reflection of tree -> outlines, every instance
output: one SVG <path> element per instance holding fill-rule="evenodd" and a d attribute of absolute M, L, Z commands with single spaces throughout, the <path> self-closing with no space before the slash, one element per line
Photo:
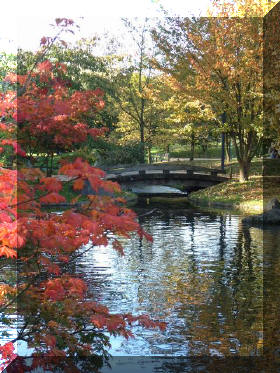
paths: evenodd
<path fill-rule="evenodd" d="M 102 367 L 108 365 L 108 363 L 103 361 L 102 357 L 94 355 L 96 356 L 70 356 L 66 358 L 58 356 L 44 356 L 31 358 L 29 357 L 22 357 L 18 356 L 5 370 L 6 373 L 31 372 L 54 372 L 58 373 L 69 372 L 83 372 L 102 373 L 103 371 Z"/>
<path fill-rule="evenodd" d="M 192 215 L 188 216 L 188 219 L 190 227 L 190 238 L 191 242 L 190 249 L 191 254 L 189 255 L 190 267 L 191 272 L 197 272 L 197 263 L 195 255 L 195 217 L 192 213 Z"/>
<path fill-rule="evenodd" d="M 280 283 L 280 231 L 279 227 L 275 228 L 264 229 L 263 234 L 264 250 L 263 254 L 264 268 L 263 276 L 264 286 L 264 311 L 263 315 L 264 319 L 264 353 L 268 360 L 275 361 L 279 364 L 280 360 L 280 315 L 279 311 L 280 307 L 280 299 L 279 295 Z"/>
<path fill-rule="evenodd" d="M 262 330 L 262 304 L 261 281 L 261 269 L 256 250 L 251 244 L 251 237 L 249 229 L 240 227 L 236 246 L 232 255 L 230 262 L 226 264 L 223 259 L 227 249 L 225 238 L 225 220 L 221 218 L 220 223 L 219 259 L 216 263 L 215 271 L 211 272 L 189 266 L 187 273 L 183 274 L 177 269 L 170 275 L 169 280 L 173 287 L 164 286 L 169 307 L 176 305 L 178 312 L 178 317 L 186 319 L 187 327 L 176 333 L 187 336 L 189 351 L 190 355 L 208 355 L 216 352 L 225 355 L 237 353 L 243 355 L 250 353 L 256 354 L 259 336 L 258 332 Z"/>
<path fill-rule="evenodd" d="M 219 249 L 220 257 L 221 262 L 224 258 L 224 252 L 226 248 L 225 237 L 226 232 L 225 225 L 225 219 L 223 215 L 220 215 L 220 237 L 219 241 L 220 251 Z"/>
<path fill-rule="evenodd" d="M 229 372 L 231 373 L 240 372 L 253 373 L 262 372 L 259 368 L 259 363 L 260 359 L 254 357 L 234 358 L 227 357 L 226 359 L 222 359 L 217 357 L 203 356 L 195 356 L 197 357 L 179 358 L 173 358 L 172 360 L 164 359 L 161 360 L 162 364 L 159 368 L 154 369 L 153 372 L 162 373 L 180 373 L 201 372 L 214 373 L 221 372 L 225 373 Z"/>
<path fill-rule="evenodd" d="M 255 255 L 261 253 L 263 242 L 263 256 L 264 270 L 263 274 L 264 290 L 264 310 L 263 314 L 264 336 L 264 355 L 259 357 L 244 357 L 241 359 L 217 359 L 213 357 L 199 357 L 184 359 L 182 361 L 164 362 L 161 367 L 160 372 L 164 373 L 198 371 L 200 370 L 209 372 L 235 372 L 239 371 L 258 372 L 277 372 L 279 369 L 280 356 L 279 352 L 280 340 L 280 319 L 279 315 L 280 303 L 279 293 L 280 283 L 280 231 L 279 227 L 262 229 L 254 229 L 240 226 L 237 245 L 236 244 L 233 260 L 240 264 L 241 268 L 239 274 L 244 285 L 253 280 L 252 275 L 256 274 Z M 253 335 L 254 331 L 262 329 L 255 326 L 248 331 Z M 242 277 L 247 272 L 247 281 Z M 237 297 L 241 289 L 237 289 L 236 293 Z M 252 302 L 256 301 L 252 295 L 251 297 Z M 261 281 L 261 276 L 258 275 L 258 281 Z M 258 247 L 252 247 L 257 243 Z M 260 319 L 262 315 L 257 315 Z M 261 348 L 261 339 L 259 344 Z"/>
<path fill-rule="evenodd" d="M 138 311 L 159 315 L 169 323 L 167 334 L 152 334 L 145 339 L 150 343 L 151 353 L 158 353 L 157 346 L 161 344 L 171 345 L 168 353 L 183 352 L 192 356 L 213 354 L 238 355 L 256 354 L 260 345 L 258 332 L 262 330 L 262 283 L 261 258 L 262 236 L 255 230 L 244 227 L 240 224 L 236 235 L 236 218 L 229 222 L 228 217 L 189 213 L 182 216 L 166 212 L 162 216 L 144 217 L 141 222 L 144 229 L 154 236 L 154 243 L 140 242 L 136 239 L 126 249 L 128 277 L 132 274 L 138 290 L 131 296 L 131 301 Z M 200 255 L 207 247 L 212 241 L 206 261 Z M 208 241 L 209 232 L 212 240 Z M 218 233 L 216 240 L 214 234 Z"/>

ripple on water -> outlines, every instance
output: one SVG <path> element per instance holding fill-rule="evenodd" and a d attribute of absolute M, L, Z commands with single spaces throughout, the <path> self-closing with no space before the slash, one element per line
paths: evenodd
<path fill-rule="evenodd" d="M 153 244 L 135 236 L 130 240 L 123 240 L 126 255 L 122 258 L 110 247 L 94 247 L 77 260 L 75 270 L 87 279 L 94 299 L 106 305 L 112 313 L 129 312 L 134 314 L 147 313 L 168 323 L 167 331 L 145 330 L 137 326 L 133 327 L 134 339 L 128 341 L 120 337 L 111 337 L 112 347 L 110 351 L 113 355 L 132 356 L 144 356 L 229 355 L 255 355 L 260 353 L 259 342 L 262 338 L 263 296 L 263 275 L 268 289 L 265 305 L 271 310 L 279 310 L 276 295 L 280 285 L 273 275 L 280 269 L 280 228 L 263 232 L 259 229 L 242 227 L 239 217 L 229 213 L 224 215 L 188 210 L 159 210 L 155 214 L 141 218 L 140 222 L 144 229 L 154 237 Z M 272 323 L 275 317 L 270 310 Z M 263 241 L 267 248 L 263 252 Z"/>
<path fill-rule="evenodd" d="M 255 230 L 244 231 L 241 226 L 239 217 L 231 214 L 220 215 L 212 213 L 204 213 L 191 210 L 179 211 L 158 210 L 156 214 L 141 218 L 141 223 L 145 230 L 154 237 L 153 243 L 134 237 L 130 240 L 123 240 L 126 256 L 121 258 L 111 247 L 99 247 L 93 249 L 77 262 L 77 270 L 82 271 L 89 281 L 95 298 L 108 306 L 112 313 L 131 312 L 135 314 L 146 313 L 168 322 L 167 330 L 163 332 L 133 327 L 136 339 L 127 341 L 119 337 L 111 338 L 112 346 L 110 352 L 114 355 L 131 355 L 135 356 L 162 355 L 180 356 L 201 354 L 230 355 L 256 350 L 259 332 L 262 328 L 262 241 Z"/>

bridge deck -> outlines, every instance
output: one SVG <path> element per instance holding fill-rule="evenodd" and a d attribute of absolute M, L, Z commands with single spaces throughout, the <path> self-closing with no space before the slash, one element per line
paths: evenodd
<path fill-rule="evenodd" d="M 196 171 L 188 169 L 186 170 L 153 170 L 149 170 L 127 171 L 120 173 L 111 173 L 106 175 L 106 179 L 120 181 L 139 180 L 143 179 L 147 180 L 154 179 L 184 179 L 182 180 L 189 179 L 198 179 L 203 178 L 220 181 L 224 181 L 228 178 L 224 175 L 222 176 L 218 175 L 218 172 L 214 170 L 207 170 L 207 172 L 200 170 L 196 170 Z"/>
<path fill-rule="evenodd" d="M 228 180 L 228 178 L 224 176 L 212 175 L 199 173 L 195 173 L 191 174 L 180 172 L 165 174 L 158 172 L 151 172 L 143 174 L 135 173 L 121 174 L 117 175 L 111 174 L 106 176 L 106 179 L 109 180 L 116 181 L 122 183 L 133 181 L 139 181 L 144 180 L 142 181 L 155 180 L 183 180 L 204 180 L 220 182 Z"/>

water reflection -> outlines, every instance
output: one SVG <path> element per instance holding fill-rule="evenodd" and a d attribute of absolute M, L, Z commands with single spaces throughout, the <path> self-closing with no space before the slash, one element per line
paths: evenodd
<path fill-rule="evenodd" d="M 280 227 L 270 227 L 263 230 L 264 253 L 263 257 L 264 267 L 264 311 L 263 315 L 264 319 L 264 352 L 268 360 L 275 362 L 279 369 L 280 359 L 280 299 L 279 295 L 280 283 Z"/>
<path fill-rule="evenodd" d="M 130 355 L 139 356 L 158 355 L 187 356 L 210 355 L 214 356 L 259 355 L 262 350 L 262 319 L 263 315 L 262 270 L 262 235 L 260 229 L 243 227 L 238 216 L 229 214 L 221 215 L 190 210 L 158 210 L 152 215 L 141 217 L 141 223 L 145 230 L 155 238 L 153 244 L 134 236 L 131 241 L 124 241 L 126 256 L 121 258 L 110 248 L 99 247 L 88 252 L 77 264 L 76 270 L 83 273 L 89 281 L 94 295 L 97 300 L 107 305 L 112 312 L 148 313 L 157 318 L 165 319 L 169 325 L 165 332 L 144 330 L 139 328 L 134 328 L 135 339 L 127 342 L 121 338 L 113 338 L 111 353 L 115 355 Z"/>

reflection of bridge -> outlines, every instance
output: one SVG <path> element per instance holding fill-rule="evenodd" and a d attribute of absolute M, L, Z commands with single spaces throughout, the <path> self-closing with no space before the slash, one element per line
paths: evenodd
<path fill-rule="evenodd" d="M 106 179 L 118 182 L 124 190 L 129 190 L 134 191 L 138 194 L 150 194 L 144 192 L 148 190 L 146 186 L 153 186 L 157 185 L 161 186 L 176 187 L 181 186 L 185 192 L 189 192 L 212 186 L 227 180 L 226 176 L 220 176 L 225 173 L 219 169 L 214 169 L 196 166 L 163 164 L 154 164 L 150 165 L 139 165 L 131 167 L 121 167 L 111 168 L 107 170 L 107 175 Z M 167 192 L 161 194 L 160 189 L 156 193 L 154 188 L 151 194 L 155 195 L 168 194 Z M 144 193 L 140 193 L 142 189 Z"/>

